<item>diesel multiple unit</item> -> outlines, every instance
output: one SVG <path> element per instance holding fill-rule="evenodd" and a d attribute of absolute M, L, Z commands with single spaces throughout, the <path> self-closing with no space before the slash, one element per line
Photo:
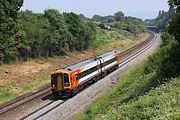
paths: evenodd
<path fill-rule="evenodd" d="M 94 82 L 104 77 L 108 73 L 118 68 L 120 61 L 120 55 L 114 51 L 112 51 L 101 55 L 94 58 L 89 59 L 73 65 L 69 66 L 65 68 L 60 68 L 51 73 L 51 87 L 52 93 L 56 96 L 69 96 L 73 95 L 77 93 L 79 89 L 81 89 L 84 84 L 88 82 L 94 81 Z"/>

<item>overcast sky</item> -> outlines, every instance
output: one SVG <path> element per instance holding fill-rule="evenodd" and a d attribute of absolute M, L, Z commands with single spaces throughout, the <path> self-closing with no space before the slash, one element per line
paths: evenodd
<path fill-rule="evenodd" d="M 24 3 L 23 8 L 22 6 L 21 10 L 25 10 L 28 9 L 35 12 L 42 12 L 46 9 L 56 9 L 60 11 L 61 12 L 74 12 L 78 14 L 82 13 L 83 14 L 88 17 L 91 17 L 96 14 L 99 15 L 112 15 L 116 12 L 119 11 L 123 11 L 123 14 L 124 12 L 126 16 L 131 16 L 138 17 L 144 19 L 151 18 L 155 18 L 157 15 L 159 10 L 165 10 L 167 11 L 169 7 L 167 4 L 167 1 L 169 0 L 25 0 Z"/>

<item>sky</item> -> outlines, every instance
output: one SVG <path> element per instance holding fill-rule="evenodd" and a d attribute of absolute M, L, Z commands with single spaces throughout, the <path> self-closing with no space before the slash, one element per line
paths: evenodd
<path fill-rule="evenodd" d="M 91 17 L 96 14 L 97 15 L 105 16 L 108 15 L 112 15 L 116 12 L 118 11 L 122 11 L 126 16 L 131 16 L 138 17 L 144 19 L 150 19 L 154 18 L 158 15 L 158 11 L 161 10 L 165 10 L 166 12 L 169 8 L 168 4 L 167 3 L 168 0 L 24 0 L 24 4 L 21 10 L 27 10 L 27 9 L 37 13 L 41 12 L 41 13 L 46 9 L 56 9 L 60 11 L 61 13 L 64 12 L 73 12 L 79 14 L 83 14 L 87 17 Z"/>

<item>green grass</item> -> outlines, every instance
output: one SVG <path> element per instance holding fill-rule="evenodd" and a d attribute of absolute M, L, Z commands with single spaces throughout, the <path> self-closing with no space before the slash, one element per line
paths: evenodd
<path fill-rule="evenodd" d="M 46 84 L 49 83 L 49 78 L 50 80 L 49 76 L 41 76 L 37 78 L 32 82 L 24 83 L 21 87 L 20 85 L 16 83 L 11 81 L 12 82 L 7 82 L 5 85 L 0 87 L 0 103 L 2 103 L 6 101 L 14 98 L 21 95 L 26 93 L 41 86 Z"/>
<path fill-rule="evenodd" d="M 131 38 L 131 39 L 136 37 L 132 34 L 126 31 L 116 29 L 114 30 L 98 29 L 96 29 L 96 38 L 93 42 L 89 47 L 88 50 L 90 50 L 94 49 L 98 47 L 99 48 L 109 44 L 113 42 L 118 40 L 122 40 L 130 38 Z"/>
<path fill-rule="evenodd" d="M 19 94 L 12 92 L 12 89 L 16 89 L 17 88 L 16 84 L 11 82 L 12 83 L 6 83 L 6 85 L 5 86 L 1 86 L 0 89 L 0 94 L 1 98 L 0 99 L 0 103 L 1 103 L 8 100 L 13 98 L 19 95 Z"/>
<path fill-rule="evenodd" d="M 93 49 L 99 47 L 109 44 L 111 42 L 119 40 L 122 40 L 135 37 L 134 35 L 126 31 L 116 29 L 114 30 L 98 29 L 96 29 L 97 35 L 96 33 L 96 38 L 92 44 L 93 45 L 89 46 L 89 49 Z"/>
<path fill-rule="evenodd" d="M 18 94 L 10 92 L 9 90 L 4 89 L 0 89 L 1 102 L 3 102 L 11 99 L 16 97 L 17 95 L 18 97 Z"/>
<path fill-rule="evenodd" d="M 50 77 L 46 75 L 47 76 L 43 75 L 45 76 L 41 76 L 35 79 L 32 83 L 26 84 L 23 86 L 23 93 L 26 93 L 30 91 L 30 90 L 37 89 L 37 88 L 47 84 L 48 82 L 49 84 Z"/>
<path fill-rule="evenodd" d="M 120 30 L 116 29 L 118 30 L 109 30 L 101 29 L 97 29 L 97 39 L 96 40 L 110 41 L 113 40 L 121 40 L 125 39 L 130 38 L 134 35 L 126 31 Z"/>
<path fill-rule="evenodd" d="M 156 73 L 144 74 L 144 67 L 147 63 L 145 62 L 133 70 L 127 75 L 123 77 L 120 81 L 114 88 L 110 90 L 98 99 L 96 103 L 92 104 L 88 110 L 76 118 L 74 119 L 83 120 L 95 119 L 112 120 L 118 120 L 116 119 L 122 120 L 153 119 L 155 120 L 160 119 L 164 120 L 165 119 L 180 119 L 180 78 L 173 79 L 169 82 L 164 84 L 161 84 L 158 82 L 160 78 L 156 77 Z"/>

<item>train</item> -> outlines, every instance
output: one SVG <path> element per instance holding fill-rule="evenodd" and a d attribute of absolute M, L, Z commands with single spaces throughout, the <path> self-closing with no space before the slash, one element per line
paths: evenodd
<path fill-rule="evenodd" d="M 120 59 L 120 54 L 115 51 L 111 51 L 101 55 L 91 58 L 75 64 L 68 66 L 64 68 L 59 68 L 52 72 L 51 75 L 51 88 L 52 94 L 56 97 L 60 97 L 64 96 L 68 97 L 76 95 L 82 87 L 84 87 L 85 84 L 92 82 L 96 82 L 107 75 L 109 73 L 115 70 L 119 67 Z"/>

